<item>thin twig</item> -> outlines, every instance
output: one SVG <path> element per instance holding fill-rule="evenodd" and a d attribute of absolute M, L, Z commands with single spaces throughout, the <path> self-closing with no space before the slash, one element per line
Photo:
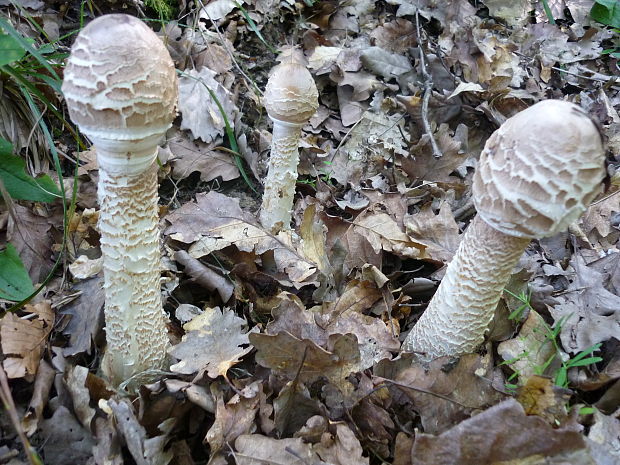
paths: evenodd
<path fill-rule="evenodd" d="M 27 457 L 31 465 L 42 465 L 42 462 L 29 442 L 22 427 L 10 390 L 6 374 L 2 366 L 0 364 L 0 397 L 5 409 L 8 413 L 11 422 L 16 431 L 21 442 Z"/>
<path fill-rule="evenodd" d="M 432 149 L 433 156 L 436 158 L 442 157 L 442 153 L 434 137 L 428 118 L 428 108 L 433 86 L 432 76 L 428 72 L 426 67 L 424 47 L 422 42 L 421 31 L 419 20 L 419 9 L 416 9 L 416 26 L 418 41 L 420 68 L 423 79 L 424 90 L 421 111 L 421 118 L 424 130 L 429 139 Z"/>

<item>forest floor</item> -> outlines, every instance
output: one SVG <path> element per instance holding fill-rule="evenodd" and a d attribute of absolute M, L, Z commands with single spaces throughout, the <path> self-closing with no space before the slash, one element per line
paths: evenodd
<path fill-rule="evenodd" d="M 0 0 L 0 79 L 0 191 L 0 297 L 0 346 L 0 392 L 4 407 L 0 422 L 0 464 L 212 464 L 459 465 L 620 464 L 620 68 L 620 6 L 612 0 L 421 0 L 343 1 L 215 0 L 209 3 L 150 1 L 49 2 Z M 107 13 L 127 13 L 144 20 L 165 42 L 179 75 L 179 113 L 159 152 L 162 292 L 172 346 L 170 368 L 131 388 L 109 386 L 98 367 L 105 348 L 103 278 L 98 229 L 97 158 L 86 140 L 76 138 L 59 89 L 64 63 L 80 25 Z M 471 188 L 477 161 L 489 136 L 509 117 L 545 98 L 575 102 L 598 123 L 605 143 L 607 177 L 599 194 L 580 219 L 564 232 L 530 243 L 505 289 L 485 344 L 476 353 L 422 363 L 398 349 L 428 304 L 475 213 Z M 307 65 L 319 90 L 319 108 L 302 131 L 292 229 L 274 235 L 260 226 L 258 215 L 269 156 L 272 126 L 260 100 L 271 69 L 291 56 Z M 61 182 L 65 200 L 32 194 L 32 186 L 60 192 Z M 17 177 L 23 181 L 21 197 L 11 180 Z M 29 303 L 13 306 L 41 287 Z"/>

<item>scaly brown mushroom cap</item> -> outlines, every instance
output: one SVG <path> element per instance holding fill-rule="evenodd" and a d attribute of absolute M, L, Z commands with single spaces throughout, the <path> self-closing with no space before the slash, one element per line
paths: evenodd
<path fill-rule="evenodd" d="M 318 90 L 310 72 L 303 65 L 293 62 L 285 62 L 275 67 L 273 72 L 268 81 L 263 98 L 264 105 L 270 117 L 280 121 L 296 124 L 305 124 L 318 109 Z"/>
<path fill-rule="evenodd" d="M 177 79 L 173 63 L 162 41 L 143 22 L 132 16 L 121 14 L 103 15 L 92 21 L 81 31 L 72 47 L 71 54 L 67 62 L 62 90 L 65 96 L 71 118 L 90 139 L 136 140 L 152 136 L 161 137 L 169 127 L 174 117 L 178 91 Z"/>
<path fill-rule="evenodd" d="M 565 229 L 580 216 L 596 195 L 604 172 L 601 156 L 603 152 L 601 137 L 595 125 L 579 106 L 568 102 L 556 100 L 546 100 L 530 107 L 507 120 L 487 141 L 474 177 L 473 198 L 478 214 L 492 227 L 506 234 L 518 237 L 545 237 L 553 235 Z"/>

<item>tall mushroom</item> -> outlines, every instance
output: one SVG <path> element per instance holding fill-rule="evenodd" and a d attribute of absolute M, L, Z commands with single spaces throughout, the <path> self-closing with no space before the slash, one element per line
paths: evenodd
<path fill-rule="evenodd" d="M 318 91 L 310 72 L 301 64 L 294 62 L 285 62 L 275 67 L 266 87 L 263 99 L 268 115 L 273 122 L 272 140 L 268 174 L 266 178 L 260 217 L 262 225 L 273 232 L 289 228 L 297 175 L 297 165 L 299 161 L 298 147 L 301 128 L 318 109 Z"/>
<path fill-rule="evenodd" d="M 77 36 L 66 66 L 62 88 L 71 118 L 91 140 L 96 149 L 99 168 L 98 196 L 100 205 L 99 226 L 104 267 L 105 313 L 107 348 L 102 365 L 105 374 L 116 385 L 145 370 L 164 368 L 167 362 L 167 349 L 169 345 L 165 315 L 162 308 L 160 285 L 160 257 L 158 219 L 157 166 L 155 162 L 158 144 L 174 119 L 178 85 L 174 65 L 162 41 L 141 21 L 129 15 L 113 14 L 99 17 L 87 25 Z"/>
<path fill-rule="evenodd" d="M 428 360 L 447 355 L 458 355 L 474 351 L 482 342 L 503 290 L 517 262 L 531 239 L 554 235 L 579 217 L 598 192 L 604 173 L 604 153 L 600 135 L 595 125 L 578 106 L 564 101 L 547 100 L 536 104 L 507 120 L 487 141 L 474 177 L 473 198 L 478 214 L 471 223 L 432 300 L 403 343 L 402 350 L 422 353 L 420 358 Z"/>

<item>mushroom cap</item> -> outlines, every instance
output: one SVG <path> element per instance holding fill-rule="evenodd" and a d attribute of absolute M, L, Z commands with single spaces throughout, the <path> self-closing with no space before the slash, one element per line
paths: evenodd
<path fill-rule="evenodd" d="M 73 45 L 65 70 L 62 88 L 71 118 L 96 144 L 98 140 L 111 141 L 137 141 L 143 139 L 160 138 L 170 126 L 175 115 L 178 87 L 174 65 L 164 44 L 151 29 L 135 17 L 123 14 L 111 14 L 99 17 L 88 24 L 78 35 Z"/>
<path fill-rule="evenodd" d="M 318 109 L 318 90 L 310 72 L 303 65 L 293 62 L 285 62 L 275 67 L 267 83 L 263 99 L 268 114 L 272 119 L 297 125 L 305 124 Z"/>
<path fill-rule="evenodd" d="M 556 100 L 546 100 L 536 104 L 508 119 L 486 142 L 474 177 L 473 188 L 473 198 L 478 214 L 492 227 L 506 234 L 518 237 L 547 237 L 563 230 L 579 217 L 597 194 L 605 173 L 604 164 L 604 152 L 600 134 L 595 124 L 580 107 L 572 103 Z"/>

